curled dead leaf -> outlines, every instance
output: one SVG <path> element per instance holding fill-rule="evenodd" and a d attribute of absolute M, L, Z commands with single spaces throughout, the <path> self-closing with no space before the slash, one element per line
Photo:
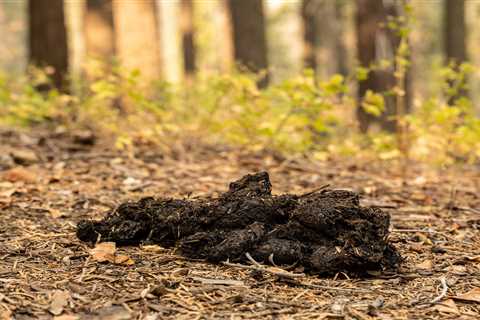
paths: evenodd
<path fill-rule="evenodd" d="M 129 257 L 125 255 L 116 255 L 116 244 L 113 242 L 103 242 L 97 244 L 91 251 L 90 249 L 90 254 L 95 261 L 100 262 L 108 262 L 116 264 L 127 265 L 132 265 L 136 262 Z"/>
<path fill-rule="evenodd" d="M 95 245 L 95 246 L 91 251 L 90 249 L 90 253 L 93 259 L 98 262 L 112 262 L 112 264 L 115 260 L 116 244 L 113 242 L 103 242 Z"/>

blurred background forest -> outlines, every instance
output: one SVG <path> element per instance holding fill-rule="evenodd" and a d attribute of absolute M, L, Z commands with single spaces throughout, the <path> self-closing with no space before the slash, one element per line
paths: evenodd
<path fill-rule="evenodd" d="M 304 154 L 320 159 L 338 156 L 371 156 L 383 159 L 412 159 L 438 163 L 477 162 L 480 154 L 479 86 L 480 58 L 478 54 L 480 1 L 446 0 L 145 0 L 1 0 L 0 5 L 0 32 L 3 44 L 0 48 L 0 121 L 7 126 L 51 125 L 55 128 L 87 128 L 96 134 L 115 138 L 116 147 L 131 150 L 138 143 L 153 143 L 170 151 L 176 143 L 231 144 L 256 150 L 263 149 Z"/>

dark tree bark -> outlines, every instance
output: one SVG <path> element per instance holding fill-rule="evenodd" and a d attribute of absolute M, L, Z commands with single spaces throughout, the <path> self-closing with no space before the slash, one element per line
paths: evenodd
<path fill-rule="evenodd" d="M 98 58 L 104 58 L 111 59 L 115 53 L 114 26 L 113 19 L 112 0 L 87 0 L 85 15 L 85 31 L 86 51 L 88 56 Z"/>
<path fill-rule="evenodd" d="M 263 1 L 259 0 L 228 0 L 229 12 L 231 17 L 235 60 L 243 66 L 254 72 L 267 71 L 268 66 L 267 51 L 267 46 L 265 30 L 265 21 Z M 268 83 L 268 73 L 258 81 L 259 87 L 265 87 Z"/>
<path fill-rule="evenodd" d="M 455 62 L 455 69 L 457 69 L 460 63 L 467 61 L 466 36 L 465 9 L 465 0 L 444 0 L 444 46 L 446 63 Z M 449 97 L 449 103 L 451 104 L 459 97 L 468 95 L 468 92 L 463 88 L 460 89 L 456 96 Z"/>
<path fill-rule="evenodd" d="M 301 7 L 301 13 L 303 28 L 303 64 L 305 68 L 313 69 L 316 74 L 317 72 L 317 64 L 316 51 L 318 45 L 317 22 L 317 12 L 319 8 L 319 0 L 303 0 Z"/>
<path fill-rule="evenodd" d="M 335 11 L 336 27 L 335 48 L 335 54 L 337 62 L 337 72 L 345 77 L 348 75 L 348 59 L 347 48 L 345 42 L 346 25 L 347 23 L 345 15 L 345 5 L 340 1 L 335 1 L 334 7 Z"/>
<path fill-rule="evenodd" d="M 384 94 L 385 106 L 385 111 L 380 117 L 376 117 L 367 113 L 361 106 L 364 97 L 367 91 L 370 90 L 376 93 L 385 93 L 392 90 L 396 84 L 396 79 L 394 75 L 395 65 L 395 52 L 400 42 L 399 38 L 395 31 L 389 29 L 386 25 L 388 15 L 394 17 L 398 17 L 399 13 L 399 3 L 392 3 L 385 7 L 383 1 L 375 0 L 356 0 L 357 9 L 356 14 L 356 24 L 357 54 L 360 65 L 368 68 L 372 64 L 380 60 L 385 59 L 392 62 L 392 66 L 388 68 L 380 70 L 372 70 L 369 74 L 367 79 L 359 82 L 358 93 L 358 100 L 357 117 L 361 132 L 366 132 L 371 124 L 375 122 L 379 123 L 382 129 L 392 132 L 396 131 L 396 100 L 394 95 L 390 94 Z M 410 110 L 411 98 L 411 88 L 409 71 L 407 71 L 404 81 L 405 93 L 405 111 Z"/>
<path fill-rule="evenodd" d="M 341 1 L 319 0 L 302 0 L 301 13 L 303 28 L 303 66 L 314 70 L 317 77 L 329 77 L 335 73 L 339 73 L 343 75 L 347 75 L 347 52 L 344 41 L 344 28 L 345 20 L 343 11 L 345 6 Z"/>
<path fill-rule="evenodd" d="M 181 15 L 180 20 L 182 34 L 183 54 L 184 69 L 187 80 L 192 78 L 196 70 L 195 52 L 194 37 L 193 14 L 193 0 L 181 0 Z"/>
<path fill-rule="evenodd" d="M 33 0 L 29 0 L 28 4 L 29 20 L 29 63 L 42 67 L 49 66 L 53 68 L 52 76 L 53 85 L 60 90 L 67 90 L 66 76 L 68 71 L 68 52 L 63 0 L 49 0 L 47 5 L 44 1 Z M 39 88 L 43 90 L 49 88 Z"/>
<path fill-rule="evenodd" d="M 445 26 L 444 35 L 445 56 L 448 62 L 453 61 L 457 63 L 463 62 L 467 60 L 466 45 L 465 39 L 466 37 L 465 10 L 465 0 L 444 0 L 444 28 Z"/>
<path fill-rule="evenodd" d="M 357 54 L 360 65 L 367 68 L 376 61 L 377 37 L 379 33 L 380 24 L 383 20 L 384 9 L 381 1 L 375 0 L 356 0 L 356 14 L 355 18 L 356 26 Z M 366 132 L 371 123 L 377 119 L 363 110 L 361 104 L 363 99 L 367 91 L 371 90 L 375 92 L 380 92 L 384 90 L 381 81 L 381 77 L 378 72 L 369 72 L 368 79 L 359 82 L 358 93 L 358 97 L 357 118 L 359 122 L 360 132 Z"/>

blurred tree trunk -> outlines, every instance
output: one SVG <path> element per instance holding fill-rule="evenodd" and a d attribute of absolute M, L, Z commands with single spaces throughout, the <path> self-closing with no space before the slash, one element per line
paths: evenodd
<path fill-rule="evenodd" d="M 465 0 L 444 0 L 444 44 L 446 63 L 454 62 L 456 65 L 455 69 L 458 70 L 458 65 L 466 61 L 467 61 L 466 36 L 465 9 Z M 453 103 L 456 98 L 467 95 L 466 90 L 459 90 L 458 95 L 450 98 L 449 103 Z"/>
<path fill-rule="evenodd" d="M 66 78 L 68 70 L 68 52 L 63 0 L 49 0 L 48 5 L 45 2 L 36 0 L 28 0 L 29 24 L 29 63 L 42 67 L 49 66 L 53 68 L 51 76 L 55 87 L 61 90 L 67 90 L 68 86 L 66 82 Z M 50 89 L 46 87 L 38 89 Z"/>
<path fill-rule="evenodd" d="M 89 57 L 99 58 L 111 60 L 115 53 L 114 28 L 112 6 L 112 0 L 87 0 L 84 20 L 85 32 L 86 52 Z"/>
<path fill-rule="evenodd" d="M 181 15 L 180 20 L 182 36 L 183 54 L 184 70 L 187 81 L 192 78 L 196 70 L 194 35 L 193 14 L 193 0 L 181 0 Z"/>
<path fill-rule="evenodd" d="M 396 86 L 396 79 L 394 75 L 395 67 L 395 56 L 400 40 L 394 31 L 387 28 L 387 16 L 398 17 L 400 3 L 393 2 L 384 6 L 383 1 L 373 0 L 356 0 L 356 24 L 357 54 L 360 66 L 368 68 L 373 64 L 383 60 L 388 60 L 393 64 L 389 67 L 370 71 L 367 79 L 359 82 L 358 90 L 357 117 L 361 132 L 367 132 L 372 123 L 379 123 L 382 129 L 392 132 L 396 131 L 396 100 L 391 91 Z M 362 102 L 365 95 L 368 90 L 383 94 L 385 102 L 385 110 L 381 116 L 377 117 L 367 113 L 362 107 Z M 410 72 L 407 70 L 404 81 L 405 93 L 405 111 L 410 110 L 411 98 L 411 79 Z"/>
<path fill-rule="evenodd" d="M 317 20 L 318 11 L 320 4 L 321 0 L 303 0 L 301 7 L 301 13 L 303 28 L 303 64 L 304 68 L 309 68 L 314 70 L 315 74 L 318 72 L 317 67 L 317 58 L 316 54 L 318 45 Z"/>
<path fill-rule="evenodd" d="M 113 14 L 115 30 L 115 46 L 122 65 L 128 69 L 138 69 L 141 73 L 142 79 L 149 80 L 160 78 L 161 64 L 160 50 L 159 45 L 160 39 L 158 27 L 158 10 L 155 0 L 138 0 L 134 1 L 126 0 L 113 0 Z"/>
<path fill-rule="evenodd" d="M 336 73 L 347 75 L 347 53 L 344 41 L 345 32 L 344 28 L 345 20 L 343 12 L 344 8 L 344 4 L 340 1 L 320 0 L 302 0 L 301 13 L 303 25 L 303 37 L 304 41 L 303 60 L 304 67 L 313 69 L 318 78 L 329 77 Z"/>
<path fill-rule="evenodd" d="M 445 29 L 444 34 L 445 55 L 448 62 L 453 61 L 457 63 L 461 63 L 467 60 L 466 48 L 466 44 L 465 40 L 466 36 L 465 13 L 465 0 L 444 0 L 444 25 Z"/>
<path fill-rule="evenodd" d="M 267 46 L 266 37 L 264 9 L 262 0 L 228 0 L 230 17 L 231 16 L 235 61 L 246 67 L 251 71 L 256 72 L 263 71 L 267 72 L 258 82 L 259 87 L 265 87 L 269 80 L 268 73 Z"/>
<path fill-rule="evenodd" d="M 357 52 L 358 60 L 361 66 L 367 68 L 372 64 L 376 62 L 377 39 L 381 21 L 382 23 L 383 7 L 382 2 L 377 0 L 356 0 L 356 15 L 355 19 L 356 27 Z M 377 118 L 367 113 L 362 107 L 362 102 L 365 95 L 368 90 L 376 92 L 380 92 L 384 89 L 381 84 L 378 72 L 370 71 L 367 79 L 359 82 L 358 91 L 358 95 L 357 118 L 359 122 L 359 127 L 361 132 L 366 132 L 372 122 L 376 121 Z"/>
<path fill-rule="evenodd" d="M 231 17 L 229 7 L 227 1 L 220 1 L 219 5 L 220 19 L 220 27 L 224 30 L 222 39 L 221 43 L 219 47 L 220 55 L 220 70 L 223 72 L 231 72 L 232 68 L 234 65 L 234 47 L 232 35 L 233 33 L 232 28 Z"/>
<path fill-rule="evenodd" d="M 335 1 L 334 7 L 335 13 L 336 26 L 335 39 L 335 55 L 337 62 L 337 72 L 345 77 L 348 75 L 348 57 L 347 50 L 345 42 L 347 20 L 345 16 L 345 5 L 347 4 L 340 1 Z"/>

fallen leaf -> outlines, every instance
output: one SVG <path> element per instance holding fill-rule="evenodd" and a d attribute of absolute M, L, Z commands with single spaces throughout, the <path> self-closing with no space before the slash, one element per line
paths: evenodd
<path fill-rule="evenodd" d="M 1 311 L 0 314 L 0 320 L 9 320 L 13 319 L 12 314 L 12 312 L 11 311 L 7 309 L 8 310 Z"/>
<path fill-rule="evenodd" d="M 133 259 L 132 259 L 126 255 L 116 255 L 114 259 L 114 263 L 117 264 L 128 265 L 132 265 L 135 263 Z"/>
<path fill-rule="evenodd" d="M 31 183 L 36 182 L 37 178 L 36 174 L 22 167 L 17 167 L 10 169 L 3 172 L 3 179 L 7 181 L 13 182 L 17 182 L 21 181 L 22 182 Z"/>
<path fill-rule="evenodd" d="M 15 163 L 23 165 L 34 164 L 32 163 L 38 162 L 38 158 L 37 154 L 33 151 L 28 149 L 16 149 L 11 151 L 11 155 Z"/>
<path fill-rule="evenodd" d="M 63 211 L 61 211 L 57 209 L 53 208 L 49 208 L 50 216 L 51 214 L 52 218 L 59 218 L 68 216 L 68 214 Z"/>
<path fill-rule="evenodd" d="M 116 244 L 113 242 L 103 242 L 95 245 L 95 246 L 91 251 L 90 249 L 90 253 L 93 259 L 98 262 L 115 262 L 115 258 Z"/>
<path fill-rule="evenodd" d="M 416 269 L 427 270 L 431 270 L 433 268 L 433 264 L 431 260 L 426 260 L 416 265 Z"/>
<path fill-rule="evenodd" d="M 126 255 L 116 255 L 116 244 L 113 242 L 103 242 L 97 244 L 90 252 L 93 259 L 98 262 L 108 262 L 116 264 L 128 265 L 132 265 L 136 262 L 132 259 Z"/>
<path fill-rule="evenodd" d="M 444 313 L 460 314 L 460 312 L 457 306 L 453 300 L 452 299 L 448 299 L 448 300 L 443 301 L 439 304 L 435 305 L 433 309 L 439 312 Z"/>
<path fill-rule="evenodd" d="M 52 319 L 55 320 L 79 320 L 80 318 L 79 316 L 73 315 L 63 315 L 59 316 L 56 316 Z"/>
<path fill-rule="evenodd" d="M 68 303 L 68 299 L 70 298 L 70 294 L 66 291 L 57 290 L 53 293 L 49 309 L 50 313 L 51 313 L 56 316 L 60 315 L 63 311 L 63 309 Z"/>
<path fill-rule="evenodd" d="M 17 192 L 17 189 L 15 188 L 11 188 L 0 192 L 0 197 L 9 198 L 16 192 Z"/>
<path fill-rule="evenodd" d="M 480 288 L 475 288 L 463 294 L 457 296 L 451 297 L 456 300 L 457 300 L 473 302 L 480 303 Z"/>
<path fill-rule="evenodd" d="M 164 252 L 166 249 L 160 246 L 156 245 L 143 245 L 141 248 L 146 251 L 148 251 L 156 253 Z"/>

